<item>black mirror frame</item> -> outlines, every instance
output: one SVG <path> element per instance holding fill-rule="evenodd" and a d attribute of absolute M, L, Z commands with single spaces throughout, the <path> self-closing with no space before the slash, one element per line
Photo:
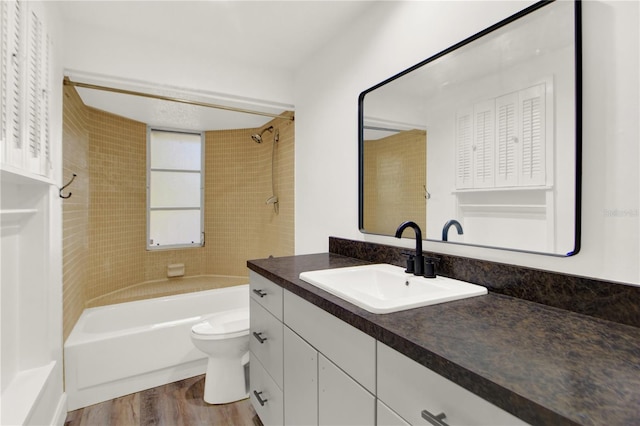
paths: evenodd
<path fill-rule="evenodd" d="M 510 251 L 559 257 L 567 257 L 576 255 L 580 250 L 581 242 L 582 168 L 582 43 L 581 0 L 574 0 L 575 80 L 575 133 L 576 139 L 575 144 L 575 189 L 574 248 L 564 255 L 558 254 L 471 244 L 446 242 L 446 243 Z M 359 209 L 358 216 L 358 227 L 361 233 L 369 233 L 364 230 L 364 98 L 368 93 L 409 73 L 486 35 L 513 22 L 522 17 L 556 1 L 557 0 L 542 0 L 475 34 L 399 73 L 383 81 L 360 93 L 358 100 L 358 202 Z M 433 240 L 428 241 L 443 243 L 443 241 Z"/>

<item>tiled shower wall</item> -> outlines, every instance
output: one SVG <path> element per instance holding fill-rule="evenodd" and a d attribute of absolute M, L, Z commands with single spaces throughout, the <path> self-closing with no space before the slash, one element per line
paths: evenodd
<path fill-rule="evenodd" d="M 84 289 L 89 280 L 89 152 L 89 135 L 87 119 L 88 112 L 75 90 L 64 86 L 63 103 L 64 110 L 63 131 L 63 175 L 65 183 L 69 181 L 73 173 L 78 174 L 72 184 L 67 188 L 66 193 L 71 192 L 72 196 L 62 201 L 63 211 L 63 326 L 65 340 L 85 306 L 85 294 Z"/>
<path fill-rule="evenodd" d="M 411 220 L 417 223 L 421 229 L 426 229 L 426 200 L 425 196 L 426 162 L 426 132 L 421 129 L 401 132 L 378 140 L 368 140 L 364 142 L 364 229 L 369 233 L 388 235 L 393 235 L 398 225 L 406 220 Z M 402 205 L 402 210 L 396 207 Z"/>
<path fill-rule="evenodd" d="M 146 125 L 85 106 L 73 88 L 65 87 L 64 123 L 64 174 L 78 173 L 78 177 L 70 189 L 74 196 L 65 201 L 63 213 L 64 303 L 64 334 L 65 340 L 84 307 L 99 305 L 101 296 L 147 281 L 165 279 L 167 264 L 184 262 L 187 276 L 206 275 L 247 276 L 246 259 L 294 254 L 294 126 L 292 120 L 276 119 L 268 123 L 279 129 L 280 139 L 275 148 L 275 191 L 279 199 L 279 214 L 264 201 L 272 195 L 271 174 L 272 133 L 265 133 L 265 142 L 258 145 L 249 138 L 257 129 L 210 131 L 205 133 L 205 224 L 206 244 L 203 248 L 151 251 L 146 250 Z M 175 280 L 176 293 L 180 292 L 180 280 Z"/>

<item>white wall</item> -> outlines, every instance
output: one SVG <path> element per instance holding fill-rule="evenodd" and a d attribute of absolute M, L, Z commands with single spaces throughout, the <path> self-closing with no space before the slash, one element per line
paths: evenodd
<path fill-rule="evenodd" d="M 290 72 L 269 67 L 251 66 L 213 52 L 206 52 L 180 43 L 179 37 L 174 45 L 159 42 L 150 38 L 134 37 L 73 21 L 66 22 L 65 33 L 64 68 L 68 70 L 98 75 L 107 78 L 112 77 L 146 85 L 186 89 L 190 89 L 204 95 L 230 95 L 230 99 L 245 101 L 244 108 L 251 108 L 251 104 L 265 101 L 268 105 L 281 103 L 287 105 L 293 104 L 292 76 Z"/>
<path fill-rule="evenodd" d="M 533 2 L 381 2 L 373 4 L 369 13 L 311 58 L 296 74 L 295 96 L 296 118 L 296 253 L 327 252 L 329 235 L 398 245 L 412 246 L 412 242 L 360 234 L 358 229 L 357 174 L 357 100 L 360 92 L 531 4 Z M 583 154 L 582 247 L 580 253 L 570 259 L 427 242 L 423 249 L 633 284 L 640 282 L 640 248 L 638 117 L 639 111 L 639 2 L 583 2 Z"/>

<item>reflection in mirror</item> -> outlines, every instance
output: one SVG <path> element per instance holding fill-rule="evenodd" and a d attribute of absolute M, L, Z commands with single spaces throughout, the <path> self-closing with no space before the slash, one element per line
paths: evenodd
<path fill-rule="evenodd" d="M 579 248 L 579 168 L 580 154 L 579 121 L 579 45 L 579 3 L 559 1 L 551 3 L 541 2 L 362 93 L 360 99 L 360 228 L 363 232 L 392 236 L 398 224 L 406 220 L 416 221 L 424 231 L 427 240 L 443 241 L 447 223 L 456 220 L 464 232 L 448 231 L 448 242 L 564 256 L 575 254 Z"/>

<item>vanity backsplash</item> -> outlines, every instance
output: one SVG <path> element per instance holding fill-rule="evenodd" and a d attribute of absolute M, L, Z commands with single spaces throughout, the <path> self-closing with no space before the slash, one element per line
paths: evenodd
<path fill-rule="evenodd" d="M 640 287 L 599 280 L 513 265 L 424 251 L 425 256 L 438 257 L 437 274 L 485 286 L 490 291 L 582 314 L 636 327 L 640 327 Z M 329 237 L 329 252 L 375 263 L 386 263 L 402 266 L 406 265 L 406 257 L 403 253 L 413 251 L 406 248 L 333 237 Z"/>

